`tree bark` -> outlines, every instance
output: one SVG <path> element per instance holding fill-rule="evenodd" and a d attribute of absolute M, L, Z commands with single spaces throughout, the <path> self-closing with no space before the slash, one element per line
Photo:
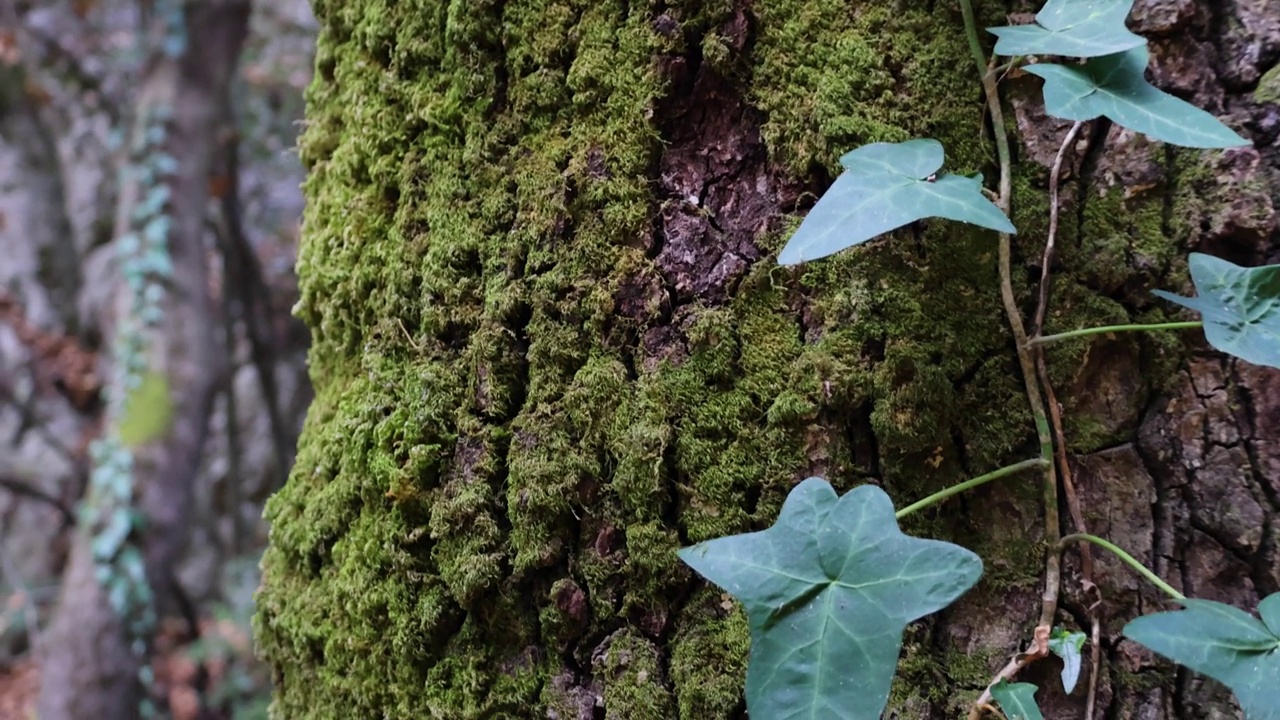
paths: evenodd
<path fill-rule="evenodd" d="M 1036 454 L 1033 430 L 997 288 L 993 236 L 938 221 L 794 270 L 777 267 L 773 256 L 852 146 L 926 136 L 944 141 L 950 171 L 994 173 L 981 96 L 955 3 L 926 1 L 750 0 L 646 4 L 607 0 L 515 0 L 468 3 L 319 0 L 321 32 L 302 153 L 310 172 L 298 311 L 315 332 L 310 368 L 317 393 L 289 483 L 267 506 L 272 531 L 259 598 L 258 641 L 276 673 L 278 718 L 739 718 L 748 640 L 745 618 L 725 594 L 701 582 L 674 558 L 678 546 L 770 525 L 790 487 L 808 475 L 826 476 L 839 490 L 874 481 L 902 505 L 963 479 Z M 1191 336 L 1127 336 L 1064 344 L 1048 354 L 1090 529 L 1120 543 L 1190 594 L 1250 606 L 1280 586 L 1275 517 L 1280 504 L 1280 383 L 1275 373 L 1227 360 Z M 1090 151 L 1068 163 L 1048 331 L 1159 318 L 1172 311 L 1149 296 L 1151 287 L 1185 288 L 1189 249 L 1253 263 L 1279 260 L 1274 201 L 1280 189 L 1280 111 L 1274 91 L 1280 36 L 1273 0 L 1137 2 L 1132 21 L 1153 42 L 1153 80 L 1217 114 L 1256 143 L 1254 148 L 1210 153 L 1169 149 L 1100 122 L 1090 126 Z M 955 541 L 981 554 L 988 570 L 980 584 L 954 607 L 909 629 L 890 708 L 900 718 L 958 717 L 1012 652 L 1025 648 L 1038 617 L 1044 547 L 1038 485 L 1016 479 L 974 491 L 906 523 L 907 532 Z M 1166 604 L 1111 558 L 1098 557 L 1096 578 L 1104 597 L 1098 717 L 1231 717 L 1237 712 L 1223 689 L 1176 670 L 1120 637 L 1123 621 Z M 1068 126 L 1044 117 L 1035 79 L 1013 76 L 1002 84 L 1017 145 L 1014 210 L 1018 299 L 1031 315 L 1045 235 L 1048 169 Z M 1081 718 L 1085 694 L 1063 696 L 1052 661 L 1028 670 L 1048 718 Z M 1059 624 L 1085 625 L 1090 602 L 1069 559 Z M 982 2 L 980 25 L 1006 24 L 1006 6 Z"/>

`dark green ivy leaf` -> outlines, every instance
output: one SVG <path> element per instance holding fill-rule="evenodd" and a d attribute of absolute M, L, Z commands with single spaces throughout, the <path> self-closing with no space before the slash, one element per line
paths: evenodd
<path fill-rule="evenodd" d="M 839 498 L 826 480 L 811 477 L 792 489 L 774 526 L 763 531 L 711 540 L 680 550 L 679 557 L 710 581 L 727 590 L 744 605 L 751 629 L 752 645 L 746 683 L 748 710 L 753 719 L 818 718 L 833 720 L 878 720 L 888 697 L 906 623 L 944 608 L 970 588 L 981 576 L 982 562 L 974 553 L 949 543 L 910 537 L 900 532 L 889 497 L 875 486 L 861 486 Z"/>
<path fill-rule="evenodd" d="M 1094 57 L 1121 52 L 1145 45 L 1147 40 L 1127 30 L 1125 22 L 1134 0 L 1049 0 L 1035 17 L 1035 24 L 989 28 L 999 39 L 995 47 L 996 54 L 1006 56 L 1035 55 L 1055 55 L 1081 57 Z"/>
<path fill-rule="evenodd" d="M 937 140 L 917 139 L 899 143 L 876 143 L 853 150 L 840 159 L 845 170 L 809 213 L 778 256 L 779 264 L 790 265 L 822 258 L 918 220 L 931 217 L 939 217 L 973 224 L 1008 233 L 1016 232 L 1014 226 L 1000 210 L 982 194 L 981 176 L 972 178 L 956 175 L 937 175 L 945 161 L 943 147 Z"/>
<path fill-rule="evenodd" d="M 1037 687 L 1029 683 L 1011 683 L 1003 680 L 991 688 L 992 695 L 1008 720 L 1044 720 L 1043 716 L 1034 697 Z"/>
<path fill-rule="evenodd" d="M 1189 255 L 1190 274 L 1200 297 L 1188 298 L 1157 290 L 1155 295 L 1200 313 L 1203 319 L 1206 338 L 1215 348 L 1254 364 L 1280 368 L 1280 265 L 1244 268 L 1222 259 L 1199 253 Z"/>
<path fill-rule="evenodd" d="M 1076 121 L 1085 121 L 1104 116 L 1116 123 L 1157 140 L 1181 146 L 1204 148 L 1223 148 L 1250 144 L 1210 114 L 1151 85 L 1144 76 L 1149 57 L 1147 48 L 1143 46 L 1125 52 L 1091 59 L 1081 66 L 1067 66 L 1041 63 L 1029 66 L 1024 69 L 1045 79 L 1044 98 L 1047 113 L 1056 117 Z"/>
<path fill-rule="evenodd" d="M 1269 595 L 1260 603 L 1259 612 L 1264 622 L 1233 606 L 1206 600 L 1183 599 L 1184 610 L 1158 613 L 1138 618 L 1127 624 L 1123 632 L 1126 637 L 1173 661 L 1222 683 L 1234 692 L 1248 720 L 1280 720 L 1280 635 L 1274 626 L 1280 623 L 1280 593 Z"/>

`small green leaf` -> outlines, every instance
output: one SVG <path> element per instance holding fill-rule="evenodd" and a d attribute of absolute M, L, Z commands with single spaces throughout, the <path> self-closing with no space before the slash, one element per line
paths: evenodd
<path fill-rule="evenodd" d="M 1034 698 L 1037 687 L 1029 683 L 1010 683 L 1006 680 L 1002 680 L 990 689 L 992 694 L 1008 720 L 1045 720 Z"/>
<path fill-rule="evenodd" d="M 1250 144 L 1210 114 L 1151 85 L 1143 76 L 1149 57 L 1147 48 L 1143 46 L 1121 53 L 1091 59 L 1082 66 L 1066 66 L 1051 64 L 1037 64 L 1026 67 L 1026 71 L 1044 78 L 1045 110 L 1051 115 L 1072 121 L 1085 121 L 1104 116 L 1123 126 L 1170 144 L 1202 148 L 1223 148 Z"/>
<path fill-rule="evenodd" d="M 1061 676 L 1065 693 L 1070 694 L 1078 682 L 1082 659 L 1081 652 L 1087 637 L 1083 632 L 1069 632 L 1058 628 L 1050 639 L 1049 644 L 1049 650 L 1062 659 L 1064 664 Z"/>
<path fill-rule="evenodd" d="M 875 143 L 851 151 L 840 159 L 845 170 L 809 213 L 779 255 L 779 264 L 791 265 L 824 257 L 921 219 L 939 217 L 973 224 L 1008 233 L 1015 233 L 1015 228 L 1005 215 L 982 194 L 981 177 L 969 178 L 957 175 L 937 175 L 945 160 L 941 143 L 931 139 L 917 139 L 899 143 Z"/>
<path fill-rule="evenodd" d="M 1244 268 L 1222 259 L 1199 253 L 1189 255 L 1190 274 L 1200 297 L 1188 298 L 1157 290 L 1155 295 L 1200 313 L 1203 319 L 1206 338 L 1213 347 L 1254 364 L 1280 368 L 1280 265 Z"/>
<path fill-rule="evenodd" d="M 751 630 L 752 644 L 746 682 L 748 713 L 754 718 L 822 717 L 832 720 L 878 720 L 888 698 L 906 624 L 949 605 L 975 583 L 983 571 L 981 560 L 972 552 L 949 543 L 908 537 L 899 530 L 890 498 L 875 486 L 860 486 L 840 498 L 825 480 L 811 477 L 792 489 L 774 526 L 764 531 L 710 540 L 679 551 L 681 560 L 744 603 Z"/>
<path fill-rule="evenodd" d="M 1036 24 L 987 28 L 999 38 L 994 50 L 996 54 L 1004 56 L 1033 55 L 1060 55 L 1087 58 L 1117 53 L 1145 45 L 1147 40 L 1126 29 L 1125 22 L 1134 0 L 1049 0 L 1036 16 Z"/>
<path fill-rule="evenodd" d="M 1248 720 L 1280 720 L 1280 636 L 1253 616 L 1232 606 L 1212 601 L 1187 599 L 1182 601 L 1185 610 L 1159 613 L 1138 618 L 1127 624 L 1123 631 L 1126 637 L 1173 661 L 1222 683 L 1234 692 Z M 1275 620 L 1280 594 L 1273 594 L 1262 601 L 1258 610 L 1265 616 Z"/>
<path fill-rule="evenodd" d="M 114 510 L 106 526 L 96 533 L 92 540 L 91 545 L 94 558 L 100 562 L 106 562 L 114 558 L 134 528 L 131 515 L 128 508 L 121 507 Z"/>

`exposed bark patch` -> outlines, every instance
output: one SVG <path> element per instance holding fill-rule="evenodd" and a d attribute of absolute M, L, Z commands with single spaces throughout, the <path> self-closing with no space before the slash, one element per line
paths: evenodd
<path fill-rule="evenodd" d="M 547 720 L 595 720 L 603 715 L 603 699 L 598 681 L 582 685 L 572 672 L 562 672 L 551 679 L 549 686 L 544 692 L 547 698 Z"/>
<path fill-rule="evenodd" d="M 1083 506 L 1083 512 L 1090 532 L 1110 538 L 1143 562 L 1153 562 L 1156 551 L 1154 540 L 1155 522 L 1152 510 L 1157 498 L 1156 482 L 1144 466 L 1141 458 L 1131 443 L 1081 458 L 1075 467 L 1076 480 Z M 1145 602 L 1154 602 L 1159 595 L 1115 557 L 1102 553 L 1095 553 L 1095 581 L 1102 588 L 1107 599 L 1106 618 L 1117 625 L 1141 610 Z M 1073 556 L 1067 567 L 1077 571 Z M 1067 588 L 1079 588 L 1078 583 L 1069 582 Z M 1088 600 L 1082 596 L 1075 599 L 1083 604 Z"/>
<path fill-rule="evenodd" d="M 1199 10 L 1193 0 L 1139 0 L 1131 11 L 1130 18 L 1134 31 L 1147 36 L 1165 35 L 1185 26 L 1199 16 Z"/>
<path fill-rule="evenodd" d="M 461 438 L 456 445 L 452 465 L 445 484 L 446 494 L 453 487 L 461 488 L 476 481 L 478 477 L 477 467 L 484 455 L 484 444 L 473 438 Z"/>
<path fill-rule="evenodd" d="M 678 365 L 687 355 L 687 349 L 684 345 L 683 335 L 678 329 L 671 326 L 660 326 L 649 330 L 644 335 L 641 341 L 641 348 L 643 355 L 642 367 L 647 373 L 656 370 L 660 363 L 666 360 Z"/>
<path fill-rule="evenodd" d="M 664 111 L 668 143 L 659 163 L 662 204 L 660 216 L 661 247 L 655 262 L 680 301 L 701 300 L 711 303 L 723 302 L 734 284 L 762 254 L 755 241 L 781 213 L 778 197 L 780 184 L 767 165 L 766 151 L 759 130 L 762 120 L 760 113 L 747 105 L 739 89 L 710 66 L 695 59 L 678 58 L 667 65 L 675 91 Z M 745 36 L 745 18 L 730 23 L 733 38 Z"/>
<path fill-rule="evenodd" d="M 1274 370 L 1241 363 L 1237 368 L 1241 391 L 1246 401 L 1242 408 L 1251 421 L 1253 434 L 1245 440 L 1259 476 L 1266 480 L 1266 488 L 1274 511 L 1280 511 L 1280 374 Z"/>
<path fill-rule="evenodd" d="M 1244 608 L 1254 607 L 1266 590 L 1275 587 L 1273 542 L 1269 529 L 1274 519 L 1274 480 L 1264 469 L 1280 466 L 1280 454 L 1274 442 L 1259 443 L 1259 416 L 1246 411 L 1254 394 L 1234 375 L 1234 361 L 1209 358 L 1192 361 L 1172 400 L 1145 424 L 1140 438 L 1148 464 L 1164 486 L 1163 495 L 1174 511 L 1172 572 L 1189 595 L 1231 603 Z M 1255 390 L 1259 398 L 1274 393 L 1273 383 L 1264 383 Z M 1250 369 L 1247 382 L 1256 383 L 1259 375 Z"/>
<path fill-rule="evenodd" d="M 1202 232 L 1197 246 L 1211 248 L 1215 245 L 1226 245 L 1239 262 L 1251 263 L 1263 263 L 1268 252 L 1267 241 L 1276 231 L 1278 223 L 1277 214 L 1265 176 L 1261 153 L 1251 147 L 1226 151 L 1207 160 L 1204 180 L 1197 187 L 1210 202 L 1206 203 L 1199 221 Z"/>
<path fill-rule="evenodd" d="M 1099 342 L 1091 349 L 1076 376 L 1076 381 L 1070 389 L 1070 396 L 1074 398 L 1074 411 L 1094 420 L 1099 427 L 1093 432 L 1104 437 L 1123 437 L 1135 430 L 1148 396 L 1147 383 L 1143 376 L 1139 348 L 1131 342 L 1121 341 Z"/>
<path fill-rule="evenodd" d="M 622 540 L 621 533 L 617 528 L 607 524 L 600 528 L 595 538 L 594 545 L 595 552 L 602 557 L 606 557 L 613 554 L 620 547 Z"/>
<path fill-rule="evenodd" d="M 646 268 L 646 270 L 632 275 L 623 281 L 615 295 L 615 301 L 619 314 L 644 322 L 657 320 L 670 312 L 670 296 L 665 287 L 662 277 Z"/>
<path fill-rule="evenodd" d="M 562 583 L 553 594 L 553 600 L 557 608 L 566 615 L 569 620 L 583 626 L 588 621 L 590 612 L 585 593 L 577 584 L 569 580 Z"/>

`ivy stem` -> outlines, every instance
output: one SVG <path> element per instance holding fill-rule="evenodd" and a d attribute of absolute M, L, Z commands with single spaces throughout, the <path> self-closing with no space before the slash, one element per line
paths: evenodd
<path fill-rule="evenodd" d="M 1028 345 L 1034 346 L 1047 344 L 1064 340 L 1094 335 L 1121 332 L 1171 330 L 1203 328 L 1203 321 L 1179 321 L 1175 322 L 1148 324 L 1127 324 L 1086 328 L 1044 336 L 1039 336 L 1029 340 Z"/>
<path fill-rule="evenodd" d="M 1032 328 L 1033 335 L 1040 336 L 1044 324 L 1049 301 L 1051 272 L 1056 250 L 1056 240 L 1061 211 L 1060 190 L 1062 169 L 1068 152 L 1073 146 L 1083 127 L 1083 122 L 1077 121 L 1072 126 L 1062 142 L 1051 169 L 1050 178 L 1050 213 L 1048 233 L 1042 263 L 1038 300 Z"/>
<path fill-rule="evenodd" d="M 1056 550 L 1060 551 L 1072 542 L 1088 542 L 1107 550 L 1115 555 L 1150 582 L 1175 600 L 1184 600 L 1185 596 L 1163 580 L 1151 570 L 1124 550 L 1109 541 L 1087 533 L 1078 533 L 1065 536 L 1060 541 Z"/>
<path fill-rule="evenodd" d="M 1075 148 L 1082 156 L 1089 145 L 1088 137 L 1076 144 L 1085 124 L 1078 120 L 1071 127 L 1063 139 L 1051 168 L 1049 184 L 1050 208 L 1049 226 L 1042 261 L 1037 305 L 1032 324 L 1032 335 L 1039 336 L 1042 332 L 1047 314 L 1052 285 L 1052 276 L 1061 211 L 1061 184 L 1064 165 L 1070 151 Z M 1061 411 L 1048 370 L 1045 346 L 1035 345 L 1030 348 L 1035 362 L 1040 385 L 1044 392 L 1055 445 L 1056 468 L 1069 515 L 1076 533 L 1088 533 L 1068 456 Z M 1093 561 L 1090 545 L 1084 544 L 1080 549 L 1080 583 L 1085 592 L 1093 594 L 1094 600 L 1088 607 L 1092 634 L 1099 633 L 1099 620 L 1097 610 L 1102 600 L 1101 592 L 1093 580 Z M 1094 670 L 1090 675 L 1085 720 L 1093 720 L 1101 645 L 1096 640 L 1091 646 L 1091 665 Z"/>
<path fill-rule="evenodd" d="M 1010 234 L 999 233 L 999 271 L 1002 301 L 1015 342 L 1016 349 L 1044 466 L 1043 485 L 1046 542 L 1052 549 L 1061 536 L 1052 433 L 1038 381 L 1035 364 L 1028 346 L 1026 330 L 1013 288 L 1011 264 L 1012 243 Z M 981 79 L 990 115 L 1000 169 L 997 205 L 1006 215 L 1010 214 L 1012 188 L 1010 147 L 1005 125 L 1002 106 L 994 76 L 990 71 L 981 42 L 971 0 L 960 0 L 969 48 Z M 1060 584 L 1060 553 L 1051 552 L 1045 557 L 1046 573 L 1040 621 L 1041 626 L 1052 627 L 1056 614 Z"/>
<path fill-rule="evenodd" d="M 900 519 L 912 513 L 938 503 L 953 496 L 995 480 L 1032 468 L 1045 467 L 1045 461 L 1041 458 L 1034 458 L 1004 467 L 946 488 L 934 493 L 899 510 L 895 514 L 896 518 Z"/>

